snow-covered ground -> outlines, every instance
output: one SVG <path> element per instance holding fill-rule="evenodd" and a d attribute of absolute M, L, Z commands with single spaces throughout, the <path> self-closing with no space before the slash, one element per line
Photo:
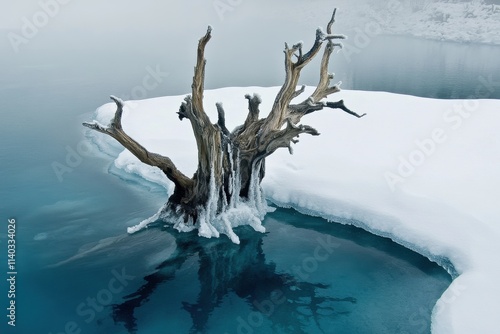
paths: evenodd
<path fill-rule="evenodd" d="M 357 225 L 378 235 L 386 236 L 430 258 L 448 269 L 455 279 L 434 308 L 432 322 L 433 333 L 496 333 L 500 327 L 500 288 L 497 282 L 500 275 L 500 264 L 497 259 L 500 249 L 500 207 L 497 202 L 500 197 L 500 130 L 500 100 L 438 100 L 380 92 L 342 91 L 328 100 L 344 99 L 351 109 L 368 115 L 360 120 L 338 110 L 324 110 L 303 118 L 303 123 L 313 126 L 322 133 L 319 137 L 302 136 L 292 156 L 285 150 L 278 151 L 267 160 L 267 172 L 263 185 L 266 197 L 279 205 L 294 207 L 300 211 L 324 217 L 332 221 Z M 185 174 L 191 175 L 196 169 L 196 149 L 189 122 L 179 122 L 176 113 L 184 95 L 128 102 L 123 119 L 124 130 L 150 150 L 169 156 Z M 212 118 L 216 116 L 215 101 L 224 102 L 229 128 L 242 123 L 247 111 L 245 93 L 259 93 L 263 101 L 261 111 L 269 110 L 278 88 L 246 87 L 205 91 L 205 107 Z M 127 172 L 136 174 L 171 189 L 169 182 L 161 173 L 141 163 L 126 150 L 115 159 L 115 165 Z M 114 104 L 107 104 L 97 110 L 96 119 L 106 125 L 116 109 Z M 106 151 L 113 140 L 99 133 L 88 132 Z M 489 87 L 478 87 L 484 94 Z"/>
<path fill-rule="evenodd" d="M 364 35 L 369 37 L 379 34 L 406 35 L 431 39 L 465 42 L 483 43 L 500 45 L 500 5 L 486 4 L 480 1 L 467 1 L 461 2 L 430 0 L 392 0 L 388 1 L 360 0 L 354 2 L 346 0 L 338 0 L 333 4 L 341 10 L 337 16 L 336 30 L 341 31 L 354 31 L 348 35 L 351 39 L 358 35 L 361 41 Z M 332 8 L 332 2 L 328 0 L 312 0 L 301 3 L 292 3 L 284 9 L 284 14 L 296 21 L 306 25 L 315 25 L 324 16 L 325 8 Z"/>

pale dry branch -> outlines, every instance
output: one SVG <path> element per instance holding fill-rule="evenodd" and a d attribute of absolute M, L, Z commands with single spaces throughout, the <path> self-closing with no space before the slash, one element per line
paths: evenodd
<path fill-rule="evenodd" d="M 132 138 L 123 130 L 121 121 L 124 107 L 124 103 L 121 99 L 111 96 L 117 107 L 115 114 L 109 125 L 106 127 L 95 121 L 90 123 L 86 122 L 82 124 L 89 128 L 108 135 L 115 139 L 127 149 L 142 162 L 149 165 L 160 168 L 165 174 L 175 185 L 183 188 L 187 188 L 192 184 L 192 180 L 179 171 L 170 158 L 154 153 L 150 152 Z"/>

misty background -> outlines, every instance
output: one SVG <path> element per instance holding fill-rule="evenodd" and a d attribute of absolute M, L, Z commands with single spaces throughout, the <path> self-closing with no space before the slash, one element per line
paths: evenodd
<path fill-rule="evenodd" d="M 343 81 L 343 89 L 378 90 L 436 98 L 466 98 L 473 95 L 479 77 L 500 73 L 500 47 L 485 44 L 459 43 L 420 39 L 407 36 L 387 36 L 382 33 L 367 35 L 368 25 L 357 25 L 358 7 L 368 5 L 381 17 L 388 11 L 388 2 L 369 0 L 350 1 L 304 0 L 218 0 L 160 1 L 32 0 L 17 2 L 0 0 L 0 111 L 2 118 L 0 129 L 3 145 L 0 149 L 4 201 L 0 205 L 12 212 L 11 206 L 23 207 L 10 193 L 30 190 L 30 184 L 41 182 L 61 187 L 51 166 L 53 161 L 64 161 L 68 146 L 74 147 L 84 138 L 81 122 L 90 120 L 95 109 L 108 101 L 111 94 L 128 100 L 189 93 L 196 56 L 197 40 L 204 35 L 209 24 L 213 27 L 213 36 L 206 50 L 207 65 L 205 87 L 209 89 L 230 86 L 279 86 L 284 82 L 284 43 L 303 41 L 305 50 L 313 44 L 316 27 L 326 25 L 334 8 L 339 7 L 333 33 L 348 34 L 344 50 L 334 53 L 330 65 L 330 71 L 336 74 L 334 81 Z M 304 69 L 300 84 L 314 85 L 318 82 L 319 58 Z M 406 0 L 399 3 L 404 10 L 425 5 L 430 0 Z M 151 71 L 163 73 L 156 81 L 147 81 L 154 86 L 144 90 L 144 79 L 151 75 Z M 79 177 L 76 172 L 69 177 Z"/>

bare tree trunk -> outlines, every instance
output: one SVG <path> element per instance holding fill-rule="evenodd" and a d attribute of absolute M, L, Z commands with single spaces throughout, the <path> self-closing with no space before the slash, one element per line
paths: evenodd
<path fill-rule="evenodd" d="M 265 212 L 265 205 L 260 186 L 265 174 L 265 159 L 279 148 L 287 148 L 293 153 L 291 145 L 298 142 L 297 137 L 301 134 L 319 135 L 318 131 L 310 126 L 299 124 L 303 116 L 327 107 L 342 110 L 357 117 L 363 117 L 348 109 L 342 101 L 334 102 L 322 102 L 323 99 L 340 90 L 340 84 L 329 86 L 333 75 L 328 72 L 328 65 L 331 54 L 335 47 L 342 47 L 333 40 L 346 38 L 342 35 L 332 35 L 332 28 L 335 18 L 335 10 L 325 32 L 318 28 L 314 43 L 310 50 L 304 54 L 302 43 L 291 46 L 285 45 L 285 81 L 275 99 L 272 109 L 266 118 L 259 118 L 261 100 L 258 95 L 245 95 L 248 102 L 248 114 L 244 123 L 231 132 L 225 126 L 225 113 L 221 103 L 217 103 L 218 119 L 213 125 L 203 108 L 204 77 L 206 61 L 204 57 L 205 48 L 211 37 L 211 26 L 199 41 L 191 95 L 187 96 L 178 111 L 180 120 L 188 119 L 191 125 L 198 149 L 198 165 L 196 173 L 190 178 L 181 173 L 169 158 L 148 151 L 126 134 L 121 125 L 121 120 L 124 104 L 119 98 L 111 97 L 117 106 L 115 117 L 106 128 L 95 121 L 84 125 L 114 138 L 144 163 L 160 168 L 176 187 L 163 210 L 170 218 L 177 221 L 176 226 L 182 228 L 197 227 L 202 235 L 216 235 L 221 231 L 227 234 L 236 242 L 237 238 L 232 232 L 230 218 L 227 213 L 242 203 L 254 209 L 252 220 L 262 219 Z M 304 86 L 297 90 L 301 71 L 320 51 L 326 42 L 319 74 L 320 80 L 313 94 L 299 104 L 291 104 L 292 100 L 304 92 Z M 212 224 L 216 220 L 221 221 L 217 228 Z M 259 229 L 259 224 L 253 224 L 254 228 Z"/>

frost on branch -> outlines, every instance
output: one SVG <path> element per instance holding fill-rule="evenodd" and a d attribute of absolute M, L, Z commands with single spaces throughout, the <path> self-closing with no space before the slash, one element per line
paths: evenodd
<path fill-rule="evenodd" d="M 186 120 L 190 123 L 198 152 L 198 167 L 193 177 L 188 177 L 178 170 L 170 158 L 149 151 L 128 135 L 122 127 L 121 121 L 124 107 L 123 101 L 111 96 L 118 109 L 109 125 L 105 126 L 97 122 L 83 123 L 87 127 L 110 136 L 119 142 L 142 162 L 160 169 L 174 184 L 174 190 L 163 208 L 154 216 L 129 229 L 129 233 L 137 232 L 152 222 L 162 220 L 171 224 L 180 231 L 198 230 L 199 235 L 205 237 L 218 237 L 224 233 L 235 243 L 239 243 L 239 239 L 232 229 L 242 224 L 251 225 L 256 231 L 265 232 L 261 222 L 269 209 L 264 198 L 260 184 L 265 175 L 265 159 L 279 148 L 286 148 L 293 154 L 292 144 L 296 144 L 300 134 L 319 135 L 318 131 L 310 126 L 301 124 L 302 117 L 325 108 L 339 109 L 356 117 L 364 117 L 347 108 L 342 100 L 334 102 L 323 100 L 340 90 L 340 83 L 330 85 L 334 76 L 328 70 L 331 53 L 341 44 L 332 42 L 346 37 L 332 32 L 336 11 L 335 9 L 325 32 L 321 28 L 317 29 L 312 47 L 304 51 L 304 43 L 300 42 L 290 47 L 285 43 L 285 81 L 277 95 L 267 117 L 260 118 L 261 96 L 247 94 L 244 98 L 248 100 L 248 113 L 244 123 L 230 132 L 226 127 L 226 113 L 222 103 L 216 103 L 218 118 L 216 124 L 211 122 L 204 109 L 203 101 L 205 66 L 205 48 L 212 36 L 211 26 L 198 42 L 197 55 L 190 95 L 186 96 L 177 113 L 181 121 Z M 305 86 L 298 87 L 301 70 L 323 49 L 319 75 L 319 81 L 314 92 L 300 103 L 292 104 L 292 100 L 304 93 Z"/>

